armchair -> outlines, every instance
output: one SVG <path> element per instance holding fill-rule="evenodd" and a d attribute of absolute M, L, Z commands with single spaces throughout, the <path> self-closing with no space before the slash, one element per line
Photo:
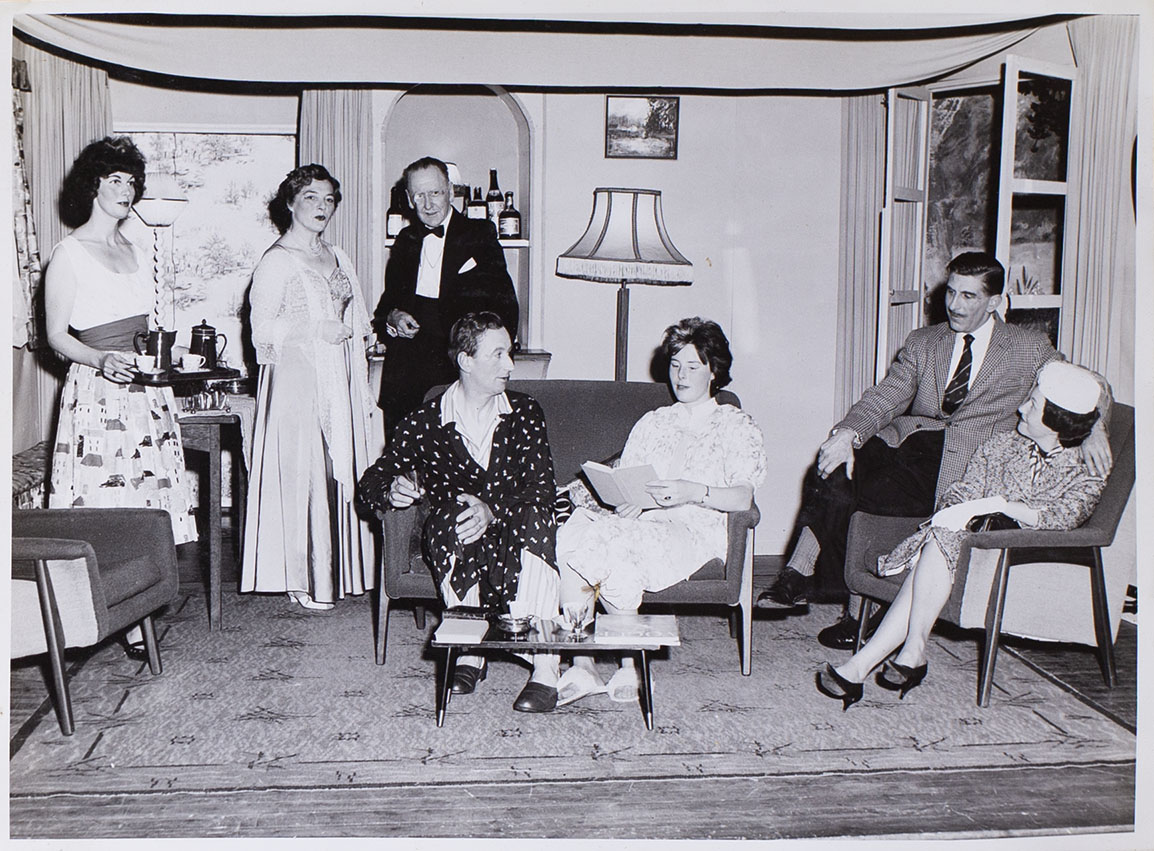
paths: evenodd
<path fill-rule="evenodd" d="M 963 542 L 953 588 L 940 617 L 963 628 L 984 628 L 985 640 L 978 675 L 978 706 L 988 706 L 1000 633 L 1005 632 L 1027 637 L 1095 645 L 1106 686 L 1113 687 L 1117 682 L 1113 647 L 1128 576 L 1105 569 L 1100 550 L 1112 544 L 1135 479 L 1134 408 L 1117 402 L 1112 406 L 1109 429 L 1114 464 L 1095 513 L 1082 526 L 1068 531 L 1020 529 L 974 533 Z M 862 596 L 857 647 L 862 645 L 867 621 L 875 601 L 892 601 L 905 576 L 879 577 L 876 572 L 877 560 L 915 530 L 924 518 L 882 517 L 859 512 L 851 518 L 844 575 L 849 590 Z"/>
<path fill-rule="evenodd" d="M 178 595 L 179 577 L 170 519 L 166 511 L 154 509 L 72 509 L 14 510 L 12 517 L 12 628 L 11 659 L 48 653 L 52 676 L 51 688 L 61 732 L 70 736 L 75 730 L 64 666 L 64 648 L 91 646 L 138 623 L 142 628 L 151 672 L 159 676 L 162 667 L 151 614 Z M 38 612 L 42 628 L 35 627 Z"/>
<path fill-rule="evenodd" d="M 576 478 L 584 461 L 609 458 L 620 451 L 634 423 L 646 412 L 671 402 L 668 387 L 659 383 L 556 380 L 511 381 L 509 388 L 527 393 L 538 401 L 545 413 L 556 481 L 562 485 Z M 729 513 L 727 559 L 715 559 L 702 566 L 693 576 L 669 588 L 645 594 L 644 604 L 681 605 L 725 605 L 741 613 L 741 661 L 743 674 L 750 674 L 752 625 L 752 575 L 755 527 L 761 518 L 756 504 L 747 511 Z M 383 550 L 382 580 L 378 585 L 376 664 L 385 663 L 389 601 L 404 598 L 419 600 L 415 613 L 417 627 L 424 629 L 424 603 L 439 603 L 439 596 L 420 551 L 421 505 L 401 511 L 392 510 L 382 513 L 385 543 Z M 741 406 L 737 396 L 724 390 L 717 395 L 720 402 Z"/>

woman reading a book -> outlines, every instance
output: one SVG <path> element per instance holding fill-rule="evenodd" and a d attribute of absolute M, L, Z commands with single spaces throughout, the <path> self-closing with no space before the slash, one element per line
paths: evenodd
<path fill-rule="evenodd" d="M 684 580 L 712 559 L 725 557 L 727 545 L 726 512 L 749 509 L 755 489 L 767 476 L 763 434 L 750 416 L 735 406 L 717 403 L 715 393 L 730 382 L 731 351 L 723 330 L 714 322 L 693 317 L 667 328 L 660 348 L 676 403 L 647 413 L 634 425 L 621 456 L 619 469 L 651 465 L 657 476 L 644 486 L 648 504 L 623 502 L 610 511 L 600 506 L 581 484 L 569 489 L 577 508 L 556 535 L 562 609 L 570 612 L 592 607 L 598 599 L 608 613 L 635 614 L 645 591 L 658 591 Z M 602 684 L 590 657 L 578 655 L 558 683 L 559 705 L 605 690 L 614 701 L 636 701 L 638 680 L 632 657 L 627 655 L 606 686 Z"/>

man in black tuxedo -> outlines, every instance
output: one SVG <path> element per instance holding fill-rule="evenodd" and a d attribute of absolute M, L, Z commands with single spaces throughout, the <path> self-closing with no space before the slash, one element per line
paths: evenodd
<path fill-rule="evenodd" d="M 457 369 L 448 356 L 448 332 L 455 321 L 465 314 L 489 310 L 500 316 L 511 339 L 516 337 L 519 307 L 494 225 L 488 220 L 467 219 L 451 206 L 452 190 L 445 162 L 426 156 L 406 166 L 403 176 L 409 201 L 419 220 L 402 230 L 395 239 L 386 268 L 384 292 L 375 310 L 373 324 L 379 338 L 387 343 L 378 405 L 385 413 L 386 434 L 391 435 L 397 422 L 420 405 L 429 388 L 457 380 Z"/>

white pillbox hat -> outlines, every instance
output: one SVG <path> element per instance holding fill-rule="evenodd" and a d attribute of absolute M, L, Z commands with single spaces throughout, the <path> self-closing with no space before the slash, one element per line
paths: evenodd
<path fill-rule="evenodd" d="M 1085 369 L 1065 362 L 1057 361 L 1048 363 L 1041 368 L 1038 375 L 1038 385 L 1044 396 L 1055 405 L 1075 414 L 1087 414 L 1096 408 L 1100 395 L 1100 385 L 1092 373 Z"/>

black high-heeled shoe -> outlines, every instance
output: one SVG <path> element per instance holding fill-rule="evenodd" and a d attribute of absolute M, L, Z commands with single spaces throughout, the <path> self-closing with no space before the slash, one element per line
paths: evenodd
<path fill-rule="evenodd" d="M 928 671 L 928 662 L 916 667 L 908 667 L 889 659 L 875 677 L 875 682 L 881 687 L 887 690 L 899 692 L 899 699 L 903 699 L 906 693 L 920 684 L 924 679 Z M 887 671 L 893 671 L 900 679 L 891 679 L 885 675 Z"/>
<path fill-rule="evenodd" d="M 862 699 L 864 691 L 863 684 L 850 681 L 840 676 L 828 662 L 823 669 L 815 672 L 815 685 L 819 692 L 828 697 L 841 700 L 843 704 L 843 712 Z M 825 677 L 833 681 L 833 686 L 827 684 Z"/>

